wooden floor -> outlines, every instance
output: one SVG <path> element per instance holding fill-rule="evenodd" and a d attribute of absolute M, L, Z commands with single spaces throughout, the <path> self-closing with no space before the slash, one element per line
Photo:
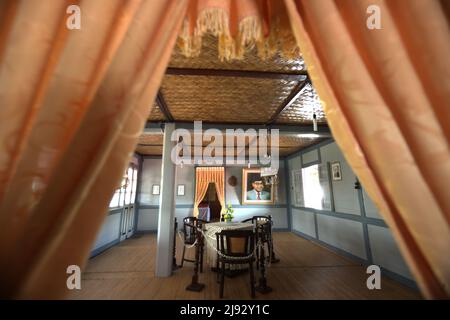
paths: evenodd
<path fill-rule="evenodd" d="M 383 277 L 381 283 L 382 290 L 368 290 L 366 286 L 367 275 L 363 267 L 320 246 L 288 232 L 274 233 L 275 250 L 281 261 L 268 267 L 268 285 L 275 289 L 271 293 L 264 295 L 257 293 L 256 299 L 421 299 L 420 294 L 392 280 Z M 200 276 L 200 282 L 206 285 L 204 291 L 197 293 L 184 290 L 190 282 L 193 272 L 193 263 L 185 263 L 184 267 L 175 271 L 171 278 L 155 278 L 154 273 L 156 250 L 156 235 L 141 235 L 127 240 L 91 259 L 82 274 L 81 290 L 73 290 L 67 298 L 72 299 L 190 299 L 198 300 L 205 299 L 218 299 L 218 286 L 215 273 L 208 268 Z M 249 277 L 247 273 L 234 278 L 225 278 L 225 299 L 250 299 Z M 179 264 L 181 254 L 181 244 L 177 238 L 177 259 Z"/>

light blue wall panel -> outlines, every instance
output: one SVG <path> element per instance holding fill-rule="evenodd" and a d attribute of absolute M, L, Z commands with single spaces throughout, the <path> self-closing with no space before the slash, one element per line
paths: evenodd
<path fill-rule="evenodd" d="M 315 224 L 314 217 L 314 213 L 307 211 L 300 210 L 295 208 L 292 208 L 292 229 L 308 235 L 312 237 L 316 237 Z"/>
<path fill-rule="evenodd" d="M 288 227 L 287 212 L 287 208 L 270 208 L 266 207 L 261 208 L 257 207 L 241 207 L 235 208 L 234 217 L 234 221 L 241 221 L 256 215 L 271 215 L 273 219 L 274 224 L 274 228 L 281 229 L 287 229 Z"/>
<path fill-rule="evenodd" d="M 331 143 L 321 148 L 321 159 L 323 163 L 339 161 L 342 173 L 342 180 L 332 181 L 333 193 L 334 195 L 335 211 L 345 213 L 359 215 L 361 214 L 357 191 L 354 187 L 356 177 L 344 158 L 341 152 L 335 143 Z"/>
<path fill-rule="evenodd" d="M 410 279 L 414 279 L 413 278 L 401 254 L 389 229 L 382 227 L 373 225 L 369 225 L 368 228 L 370 244 L 374 263 Z"/>
<path fill-rule="evenodd" d="M 159 201 L 160 195 L 152 195 L 152 186 L 156 184 L 157 185 L 161 185 L 161 159 L 144 159 L 142 167 L 142 174 L 141 187 L 140 191 L 139 200 L 141 205 L 159 205 Z"/>
<path fill-rule="evenodd" d="M 92 250 L 94 250 L 110 243 L 116 240 L 118 240 L 119 236 L 120 222 L 121 213 L 118 213 L 106 216 L 100 231 L 98 235 Z"/>
<path fill-rule="evenodd" d="M 373 202 L 369 197 L 367 193 L 363 190 L 363 198 L 366 215 L 366 216 L 371 218 L 382 219 L 382 218 L 378 212 L 378 209 Z"/>
<path fill-rule="evenodd" d="M 157 230 L 158 226 L 158 217 L 159 209 L 145 209 L 141 208 L 139 211 L 139 216 L 138 220 L 137 231 L 153 231 Z"/>
<path fill-rule="evenodd" d="M 176 192 L 175 196 L 175 200 L 177 205 L 192 205 L 194 201 L 195 187 L 195 170 L 194 166 L 190 166 L 184 165 L 183 168 L 177 165 L 176 176 L 176 191 L 178 185 L 181 184 L 185 185 L 185 196 L 178 196 Z"/>
<path fill-rule="evenodd" d="M 355 221 L 328 216 L 320 214 L 317 214 L 318 232 L 318 239 L 340 249 L 344 250 L 354 255 L 363 259 L 367 259 L 365 248 L 362 222 Z"/>

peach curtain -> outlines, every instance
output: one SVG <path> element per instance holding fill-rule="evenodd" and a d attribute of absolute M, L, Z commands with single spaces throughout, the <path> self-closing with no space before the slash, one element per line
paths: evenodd
<path fill-rule="evenodd" d="M 197 217 L 199 213 L 198 206 L 201 202 L 206 194 L 208 187 L 209 183 L 215 183 L 216 190 L 218 198 L 222 208 L 221 211 L 223 213 L 225 208 L 224 193 L 224 167 L 196 167 L 196 185 L 194 206 L 193 213 L 194 216 Z"/>
<path fill-rule="evenodd" d="M 14 1 L 1 1 L 0 14 L 0 223 L 3 227 L 0 233 L 0 295 L 5 298 L 58 298 L 66 293 L 67 267 L 74 264 L 83 267 L 106 214 L 109 201 L 132 155 L 138 137 L 143 127 L 168 62 L 187 8 L 187 1 L 154 0 L 150 1 L 131 0 L 61 1 Z M 70 30 L 66 27 L 67 7 L 73 4 L 79 5 L 81 12 L 81 30 Z"/>
<path fill-rule="evenodd" d="M 285 0 L 290 16 L 292 26 L 313 82 L 319 93 L 334 137 L 366 190 L 376 204 L 392 231 L 408 264 L 425 296 L 429 298 L 442 298 L 450 296 L 450 155 L 448 142 L 450 135 L 450 42 L 449 19 L 445 12 L 444 2 L 415 0 L 402 1 L 386 0 L 335 1 L 331 0 Z M 371 5 L 377 5 L 381 14 L 381 29 L 368 30 L 366 23 L 369 16 L 366 9 Z"/>

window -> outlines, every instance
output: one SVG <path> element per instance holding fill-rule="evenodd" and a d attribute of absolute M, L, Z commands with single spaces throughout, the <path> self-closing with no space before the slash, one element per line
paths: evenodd
<path fill-rule="evenodd" d="M 135 203 L 136 194 L 137 184 L 137 170 L 135 167 L 133 170 L 133 183 L 131 199 L 131 203 Z"/>
<path fill-rule="evenodd" d="M 116 190 L 109 204 L 109 208 L 114 208 L 121 207 L 125 205 L 133 204 L 135 201 L 137 185 L 137 169 L 135 165 L 131 164 L 127 169 L 122 179 L 120 187 L 116 189 Z"/>
<path fill-rule="evenodd" d="M 292 173 L 292 189 L 294 193 L 293 201 L 296 206 L 303 207 L 304 205 L 303 195 L 302 176 L 302 170 L 298 169 L 300 170 L 293 170 Z"/>
<path fill-rule="evenodd" d="M 124 188 L 125 194 L 125 205 L 127 205 L 131 203 L 132 190 L 133 178 L 133 168 L 131 167 L 129 167 L 127 171 L 126 178 L 124 179 L 125 184 Z"/>
<path fill-rule="evenodd" d="M 303 194 L 305 208 L 306 207 L 317 209 L 323 209 L 323 192 L 320 179 L 319 172 L 319 165 L 313 165 L 302 169 Z"/>
<path fill-rule="evenodd" d="M 120 193 L 121 189 L 122 188 L 117 188 L 110 202 L 109 207 L 110 208 L 114 208 L 119 206 Z"/>

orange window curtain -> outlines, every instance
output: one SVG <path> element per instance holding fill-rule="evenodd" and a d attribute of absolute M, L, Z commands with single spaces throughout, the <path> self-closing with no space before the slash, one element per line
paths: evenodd
<path fill-rule="evenodd" d="M 4 227 L 0 233 L 0 296 L 4 298 L 58 298 L 67 293 L 67 266 L 77 265 L 83 268 L 107 211 L 108 204 L 132 155 L 167 65 L 187 8 L 188 1 L 151 0 L 43 1 L 12 1 L 0 1 L 0 225 Z M 69 16 L 66 12 L 69 5 L 79 5 L 81 17 L 81 30 L 69 30 L 66 25 Z"/>
<path fill-rule="evenodd" d="M 196 185 L 194 207 L 193 214 L 196 218 L 199 215 L 198 206 L 203 199 L 206 194 L 208 187 L 209 183 L 214 183 L 216 188 L 217 195 L 222 208 L 221 212 L 223 213 L 225 208 L 224 189 L 224 167 L 196 167 Z"/>
<path fill-rule="evenodd" d="M 450 127 L 449 105 L 450 97 L 450 43 L 449 18 L 445 11 L 446 1 L 432 0 L 428 1 L 366 0 L 353 1 L 315 0 L 285 0 L 293 29 L 313 82 L 322 100 L 325 113 L 334 137 L 365 189 L 376 204 L 391 229 L 408 264 L 425 296 L 429 298 L 445 298 L 450 296 L 450 196 L 450 154 L 449 149 Z M 377 5 L 380 15 L 381 29 L 368 29 L 366 22 L 369 16 L 367 10 L 370 5 Z"/>

